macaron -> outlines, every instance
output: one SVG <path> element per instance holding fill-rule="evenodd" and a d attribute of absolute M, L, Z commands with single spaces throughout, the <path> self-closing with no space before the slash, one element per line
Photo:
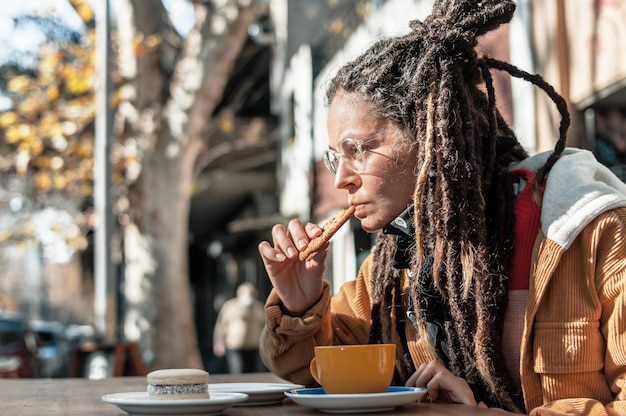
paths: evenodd
<path fill-rule="evenodd" d="M 209 373 L 203 370 L 197 369 L 163 369 L 153 371 L 147 374 L 147 390 L 149 398 L 164 399 L 205 399 L 210 398 L 208 385 L 209 377 Z"/>

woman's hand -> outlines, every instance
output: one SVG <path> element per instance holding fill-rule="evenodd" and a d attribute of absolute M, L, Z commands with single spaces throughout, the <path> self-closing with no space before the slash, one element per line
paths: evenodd
<path fill-rule="evenodd" d="M 454 375 L 448 370 L 437 360 L 420 365 L 412 376 L 406 381 L 406 386 L 426 387 L 428 394 L 424 397 L 432 402 L 437 401 L 460 403 L 472 406 L 478 406 L 473 393 L 465 380 Z"/>
<path fill-rule="evenodd" d="M 281 224 L 275 225 L 272 230 L 272 245 L 267 241 L 260 242 L 258 249 L 270 279 L 289 314 L 296 316 L 301 315 L 318 301 L 322 295 L 325 261 L 328 244 L 317 252 L 309 261 L 301 262 L 298 257 L 298 253 L 304 249 L 310 240 L 320 235 L 323 231 L 318 225 L 311 223 L 304 225 L 298 219 L 290 221 L 287 228 Z"/>

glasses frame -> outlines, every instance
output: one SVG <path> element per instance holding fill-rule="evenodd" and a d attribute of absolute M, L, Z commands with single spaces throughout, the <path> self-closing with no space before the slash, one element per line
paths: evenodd
<path fill-rule="evenodd" d="M 344 152 L 340 152 L 330 149 L 326 150 L 323 155 L 325 165 L 334 176 L 336 176 L 341 160 L 344 160 L 348 165 L 351 170 L 358 174 L 365 172 L 367 165 L 367 160 L 365 156 L 366 150 L 363 149 L 363 144 L 372 139 L 358 140 L 349 137 L 340 142 L 340 148 L 347 142 L 352 142 L 358 152 L 358 156 L 355 157 L 346 155 Z M 354 164 L 358 157 L 362 160 L 362 167 L 358 170 Z"/>

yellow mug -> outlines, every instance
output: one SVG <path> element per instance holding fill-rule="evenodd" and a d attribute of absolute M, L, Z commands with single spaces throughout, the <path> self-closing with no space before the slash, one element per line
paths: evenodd
<path fill-rule="evenodd" d="M 350 345 L 318 346 L 314 348 L 315 356 L 310 363 L 310 371 L 312 376 L 323 388 L 327 394 L 361 394 L 386 392 L 391 384 L 395 367 L 395 360 L 396 344 L 368 344 L 366 345 Z"/>

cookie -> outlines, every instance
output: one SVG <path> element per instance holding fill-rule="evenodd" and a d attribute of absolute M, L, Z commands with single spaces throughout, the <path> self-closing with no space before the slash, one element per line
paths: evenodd
<path fill-rule="evenodd" d="M 299 257 L 300 261 L 304 261 L 308 260 L 322 247 L 326 244 L 339 229 L 339 228 L 351 218 L 355 210 L 355 206 L 350 206 L 349 208 L 340 210 L 324 224 L 322 234 L 310 241 L 304 251 L 299 252 Z"/>

